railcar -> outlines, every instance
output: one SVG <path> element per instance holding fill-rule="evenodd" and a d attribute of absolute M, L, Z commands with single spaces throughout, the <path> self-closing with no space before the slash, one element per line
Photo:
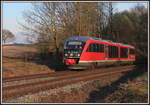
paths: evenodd
<path fill-rule="evenodd" d="M 112 65 L 117 64 L 130 64 L 134 63 L 136 55 L 135 54 L 135 47 L 127 44 L 113 42 L 108 40 L 104 40 L 97 38 L 88 37 L 84 36 L 73 36 L 75 37 L 71 37 L 66 40 L 64 46 L 64 52 L 63 61 L 66 66 L 71 69 L 81 69 L 94 68 L 100 66 Z"/>

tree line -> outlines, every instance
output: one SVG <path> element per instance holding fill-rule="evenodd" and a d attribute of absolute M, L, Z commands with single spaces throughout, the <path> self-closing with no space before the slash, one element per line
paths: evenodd
<path fill-rule="evenodd" d="M 87 36 L 101 38 L 106 40 L 110 40 L 123 43 L 129 44 L 135 46 L 137 50 L 138 55 L 145 56 L 147 56 L 148 52 L 148 10 L 142 5 L 138 5 L 134 7 L 127 11 L 117 12 L 115 12 L 115 3 L 110 2 L 104 3 L 106 2 L 90 2 L 92 3 L 84 2 L 52 2 L 54 3 L 48 2 L 39 3 L 33 3 L 32 6 L 33 6 L 32 10 L 24 12 L 23 15 L 26 22 L 26 24 L 21 24 L 21 25 L 24 30 L 24 34 L 28 36 L 28 41 L 32 42 L 32 41 L 36 42 L 37 48 L 39 49 L 39 53 L 43 54 L 44 55 L 48 54 L 51 52 L 55 52 L 56 55 L 59 55 L 63 50 L 63 46 L 64 42 L 68 37 L 75 36 Z"/>
<path fill-rule="evenodd" d="M 6 29 L 2 29 L 2 41 L 4 45 L 6 42 L 10 42 L 14 40 L 15 40 L 15 36 L 10 30 Z"/>

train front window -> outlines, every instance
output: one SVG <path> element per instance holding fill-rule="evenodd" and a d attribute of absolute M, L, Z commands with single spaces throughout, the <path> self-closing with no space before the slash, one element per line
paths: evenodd
<path fill-rule="evenodd" d="M 65 57 L 66 56 L 71 57 L 69 56 L 75 57 L 79 57 L 80 56 L 82 51 L 85 44 L 84 42 L 78 41 L 68 41 L 64 47 L 65 47 L 64 50 Z"/>
<path fill-rule="evenodd" d="M 83 49 L 84 45 L 84 43 L 80 41 L 69 41 L 68 43 L 67 41 L 66 47 L 65 45 L 66 49 L 73 50 L 74 52 L 74 50 L 78 51 Z"/>

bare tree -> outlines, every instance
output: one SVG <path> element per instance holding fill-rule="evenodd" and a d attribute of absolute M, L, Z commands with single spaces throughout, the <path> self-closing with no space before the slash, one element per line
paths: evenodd
<path fill-rule="evenodd" d="M 28 24 L 26 25 L 22 24 L 23 29 L 25 30 L 25 34 L 31 37 L 33 37 L 34 36 L 38 44 L 42 46 L 38 48 L 40 49 L 40 48 L 44 49 L 42 48 L 48 48 L 47 50 L 49 51 L 49 47 L 46 47 L 51 45 L 48 44 L 53 43 L 55 43 L 52 45 L 54 45 L 56 50 L 58 50 L 58 42 L 59 44 L 58 40 L 57 27 L 58 26 L 57 22 L 58 18 L 56 14 L 57 14 L 58 6 L 57 8 L 58 4 L 56 3 L 34 3 L 33 5 L 33 9 L 32 11 L 28 11 L 24 13 L 24 16 L 25 20 Z M 46 43 L 47 46 L 45 46 Z M 43 51 L 42 49 L 41 51 Z"/>
<path fill-rule="evenodd" d="M 71 36 L 77 36 L 75 35 L 86 36 L 92 36 L 97 37 L 97 34 L 99 34 L 101 29 L 97 27 L 99 27 L 99 25 L 103 24 L 102 19 L 99 15 L 102 11 L 105 12 L 103 7 L 100 11 L 99 9 L 96 2 L 90 3 L 78 2 L 74 3 L 68 2 L 56 3 L 58 2 L 53 3 L 47 2 L 43 2 L 45 3 L 34 3 L 33 5 L 33 9 L 24 13 L 24 17 L 26 22 L 28 23 L 26 24 L 28 25 L 22 24 L 22 26 L 25 30 L 25 34 L 31 37 L 35 38 L 38 44 L 38 48 L 42 51 L 46 51 L 48 52 L 52 51 L 52 48 L 48 47 L 52 45 L 54 47 L 53 50 L 55 50 L 58 55 L 59 51 L 63 46 L 65 39 Z M 99 5 L 99 7 L 101 6 L 103 5 Z"/>
<path fill-rule="evenodd" d="M 15 39 L 15 35 L 13 33 L 6 29 L 3 29 L 2 32 L 2 40 L 4 44 L 7 42 L 13 41 Z"/>

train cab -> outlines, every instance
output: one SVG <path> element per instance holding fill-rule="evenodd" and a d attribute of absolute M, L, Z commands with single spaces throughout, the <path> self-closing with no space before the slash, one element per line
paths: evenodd
<path fill-rule="evenodd" d="M 78 40 L 70 40 L 66 41 L 64 48 L 64 60 L 66 61 L 64 61 L 66 65 L 71 65 L 78 64 L 79 60 L 83 50 L 85 43 L 84 41 Z"/>

